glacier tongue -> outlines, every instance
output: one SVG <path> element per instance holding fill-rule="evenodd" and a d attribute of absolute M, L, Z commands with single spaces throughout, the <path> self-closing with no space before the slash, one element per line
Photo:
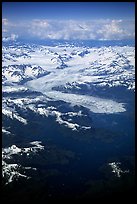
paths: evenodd
<path fill-rule="evenodd" d="M 51 100 L 62 100 L 69 103 L 74 106 L 77 105 L 82 106 L 87 108 L 91 111 L 95 113 L 103 113 L 110 114 L 114 113 L 125 112 L 126 110 L 123 103 L 119 103 L 113 100 L 107 99 L 103 99 L 99 97 L 88 96 L 86 95 L 77 94 L 65 93 L 58 91 L 52 91 L 52 83 L 48 82 L 50 83 L 49 86 L 43 85 L 45 84 L 43 79 L 42 78 L 40 83 L 40 79 L 29 82 L 28 81 L 27 86 L 30 88 L 34 90 L 40 91 L 47 96 L 51 98 L 53 99 Z M 53 82 L 53 88 L 54 86 L 55 82 L 54 84 Z M 40 85 L 41 82 L 41 87 Z"/>
<path fill-rule="evenodd" d="M 124 104 L 116 102 L 112 100 L 107 99 L 103 99 L 98 97 L 89 96 L 76 94 L 64 93 L 56 91 L 53 91 L 45 93 L 50 97 L 56 100 L 62 100 L 70 103 L 74 106 L 77 105 L 82 106 L 87 108 L 91 111 L 95 113 L 104 113 L 108 114 L 122 112 L 126 111 L 125 107 L 124 109 Z"/>

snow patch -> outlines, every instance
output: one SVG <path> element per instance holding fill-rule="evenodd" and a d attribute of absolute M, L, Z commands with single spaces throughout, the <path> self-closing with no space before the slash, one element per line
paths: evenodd
<path fill-rule="evenodd" d="M 122 163 L 118 162 L 112 162 L 107 165 L 111 166 L 112 170 L 112 171 L 117 177 L 121 177 L 121 174 L 125 173 L 129 173 L 129 170 L 127 170 L 123 171 L 120 167 L 120 164 Z"/>
<path fill-rule="evenodd" d="M 20 148 L 15 145 L 9 146 L 11 147 L 3 148 L 2 149 L 2 175 L 6 180 L 7 181 L 6 184 L 10 183 L 14 180 L 19 178 L 20 177 L 31 178 L 24 174 L 21 174 L 20 171 L 22 169 L 29 169 L 36 170 L 36 168 L 26 167 L 22 167 L 21 165 L 17 164 L 9 164 L 8 161 L 9 160 L 14 157 L 14 155 L 18 154 L 19 156 L 23 156 L 21 155 L 26 154 L 28 156 L 33 153 L 37 153 L 39 151 L 44 150 L 44 146 L 42 144 L 41 146 L 41 141 L 34 141 L 29 143 L 34 146 L 24 148 Z"/>

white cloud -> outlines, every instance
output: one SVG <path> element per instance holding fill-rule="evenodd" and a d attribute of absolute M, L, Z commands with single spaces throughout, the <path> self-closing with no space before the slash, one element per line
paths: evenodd
<path fill-rule="evenodd" d="M 17 24 L 10 21 L 6 18 L 3 18 L 2 21 L 2 33 L 4 37 L 12 35 L 12 33 L 16 33 L 14 31 L 16 28 L 17 27 L 19 26 Z"/>
<path fill-rule="evenodd" d="M 5 33 L 9 31 L 7 29 L 3 29 L 3 33 Z"/>
<path fill-rule="evenodd" d="M 2 40 L 3 42 L 14 41 L 18 38 L 18 35 L 14 34 L 11 34 L 11 36 L 5 37 L 2 38 Z"/>
<path fill-rule="evenodd" d="M 33 28 L 39 26 L 37 27 L 45 28 L 49 26 L 49 24 L 47 20 L 42 20 L 36 19 L 32 21 L 32 24 Z"/>
<path fill-rule="evenodd" d="M 125 27 L 124 23 L 125 25 L 127 22 L 120 19 L 121 20 L 112 20 L 106 19 L 108 20 L 84 21 L 83 22 L 71 20 L 67 21 L 47 21 L 49 22 L 42 20 L 43 21 L 38 20 L 32 23 L 32 25 L 30 29 L 29 28 L 29 33 L 39 37 L 42 39 L 50 38 L 51 39 L 103 39 L 110 40 L 130 38 L 134 38 L 133 30 L 134 24 L 134 22 L 132 22 L 132 26 L 130 25 L 131 28 L 129 30 L 128 23 Z"/>
<path fill-rule="evenodd" d="M 117 38 L 119 39 L 123 33 L 124 31 L 119 25 L 119 21 L 112 20 L 112 21 L 108 23 L 103 25 L 98 31 L 97 29 L 97 34 L 99 34 L 102 38 L 107 39 L 113 39 Z"/>
<path fill-rule="evenodd" d="M 117 20 L 113 19 L 114 20 L 107 19 L 91 20 L 87 21 L 69 20 L 59 20 L 35 19 L 31 21 L 22 22 L 14 23 L 9 23 L 8 19 L 3 19 L 3 33 L 10 28 L 10 33 L 14 33 L 22 37 L 28 37 L 28 38 L 32 37 L 42 39 L 64 39 L 68 40 L 70 39 L 74 40 L 76 39 L 85 40 L 90 39 L 101 40 L 99 39 L 108 40 L 118 40 L 125 39 L 134 38 L 135 27 L 135 23 L 134 20 L 120 20 L 122 19 Z"/>
<path fill-rule="evenodd" d="M 8 25 L 9 21 L 8 23 L 8 19 L 4 18 L 3 20 L 2 18 L 2 25 L 4 26 Z"/>

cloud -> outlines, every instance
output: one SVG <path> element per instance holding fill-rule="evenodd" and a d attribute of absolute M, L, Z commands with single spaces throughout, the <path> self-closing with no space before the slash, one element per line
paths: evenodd
<path fill-rule="evenodd" d="M 7 29 L 9 25 L 9 23 L 8 19 L 4 18 L 2 20 L 2 33 L 4 34 L 8 32 L 8 29 Z"/>
<path fill-rule="evenodd" d="M 5 33 L 9 31 L 7 29 L 3 29 L 3 33 Z"/>
<path fill-rule="evenodd" d="M 37 27 L 45 28 L 49 26 L 49 24 L 47 20 L 42 20 L 36 19 L 32 21 L 32 24 L 33 28 L 39 26 Z"/>
<path fill-rule="evenodd" d="M 135 24 L 134 20 L 124 20 L 120 19 L 118 20 L 112 19 L 114 20 L 107 19 L 91 20 L 87 21 L 69 20 L 55 20 L 39 19 L 35 19 L 31 21 L 21 22 L 12 23 L 7 20 L 9 19 L 3 19 L 3 33 L 7 30 L 9 31 L 10 29 L 10 33 L 14 33 L 22 37 L 42 39 L 61 39 L 70 40 L 68 39 L 75 40 L 77 39 L 82 40 L 87 40 L 91 39 L 96 40 L 114 40 L 129 39 L 134 38 L 135 28 Z"/>
<path fill-rule="evenodd" d="M 4 18 L 3 20 L 2 18 L 2 25 L 4 26 L 8 25 L 9 21 L 8 23 L 8 19 Z"/>
<path fill-rule="evenodd" d="M 5 37 L 2 38 L 2 40 L 3 42 L 14 41 L 18 38 L 18 35 L 14 34 L 11 34 L 11 36 Z"/>
<path fill-rule="evenodd" d="M 47 21 L 42 20 L 42 21 L 38 20 L 32 23 L 31 29 L 29 29 L 29 33 L 33 35 L 33 36 L 37 36 L 42 39 L 67 39 L 65 40 L 74 39 L 72 40 L 79 39 L 83 40 L 86 39 L 93 39 L 116 40 L 121 39 L 134 38 L 133 30 L 134 32 L 133 26 L 134 28 L 134 22 L 132 22 L 132 27 L 131 25 L 129 30 L 128 23 L 126 27 L 125 24 L 128 22 L 121 20 L 112 20 L 106 19 L 108 20 L 104 20 L 84 21 L 76 21 L 72 20 L 66 21 Z"/>
<path fill-rule="evenodd" d="M 134 37 L 134 35 L 132 31 L 132 30 L 129 29 L 128 26 L 125 28 L 124 23 L 127 23 L 121 20 L 112 20 L 112 21 L 108 23 L 103 25 L 99 30 L 97 30 L 98 37 L 106 40 L 117 40 L 115 39 L 119 40 L 123 39 L 132 38 Z"/>
<path fill-rule="evenodd" d="M 13 35 L 11 34 L 15 32 L 11 30 L 15 30 L 15 27 L 18 27 L 17 24 L 14 23 L 9 21 L 7 18 L 3 18 L 2 21 L 2 34 L 4 37 L 8 37 L 6 36 Z"/>

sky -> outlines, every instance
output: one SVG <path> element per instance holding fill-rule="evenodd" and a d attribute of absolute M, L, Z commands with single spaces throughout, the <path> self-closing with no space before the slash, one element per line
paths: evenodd
<path fill-rule="evenodd" d="M 70 40 L 68 39 L 77 40 L 75 39 L 84 40 L 90 39 L 97 40 L 111 40 L 130 39 L 134 39 L 135 33 L 135 2 L 2 2 L 2 30 L 3 40 L 16 40 L 17 38 L 32 39 L 61 39 Z"/>

